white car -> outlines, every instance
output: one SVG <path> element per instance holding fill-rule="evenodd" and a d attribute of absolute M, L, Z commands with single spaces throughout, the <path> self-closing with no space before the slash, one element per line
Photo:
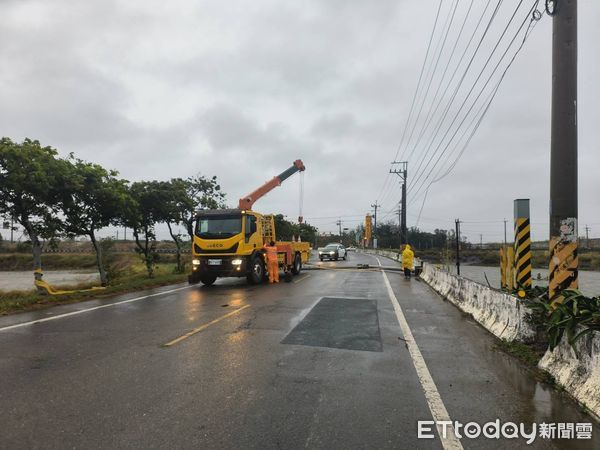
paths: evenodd
<path fill-rule="evenodd" d="M 322 262 L 326 258 L 330 260 L 334 260 L 336 261 L 340 258 L 346 261 L 347 257 L 347 252 L 343 245 L 339 244 L 328 244 L 327 246 L 318 249 L 319 257 Z"/>

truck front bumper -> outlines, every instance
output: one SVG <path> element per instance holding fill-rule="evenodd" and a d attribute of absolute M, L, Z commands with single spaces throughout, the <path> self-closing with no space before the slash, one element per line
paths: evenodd
<path fill-rule="evenodd" d="M 202 276 L 231 277 L 242 277 L 247 275 L 247 258 L 238 256 L 214 256 L 198 256 L 194 257 L 192 267 L 192 272 L 188 277 L 188 281 L 193 284 L 197 283 L 201 280 Z"/>

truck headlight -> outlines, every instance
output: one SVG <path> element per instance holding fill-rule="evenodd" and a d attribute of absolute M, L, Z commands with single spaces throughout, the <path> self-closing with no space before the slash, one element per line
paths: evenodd
<path fill-rule="evenodd" d="M 235 259 L 233 260 L 232 261 L 232 265 L 239 266 L 243 263 L 242 259 Z"/>
<path fill-rule="evenodd" d="M 201 263 L 199 259 L 193 259 L 192 261 L 192 265 L 197 266 L 199 266 Z"/>

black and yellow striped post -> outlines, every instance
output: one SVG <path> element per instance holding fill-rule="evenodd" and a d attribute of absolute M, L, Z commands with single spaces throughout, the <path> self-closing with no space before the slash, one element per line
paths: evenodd
<path fill-rule="evenodd" d="M 506 252 L 505 247 L 501 247 L 499 252 L 500 258 L 501 285 L 501 289 L 506 289 L 507 287 L 506 276 Z"/>
<path fill-rule="evenodd" d="M 568 218 L 561 221 L 560 232 L 560 236 L 551 237 L 550 242 L 549 287 L 549 297 L 552 299 L 566 289 L 578 289 L 578 261 L 577 218 Z"/>
<path fill-rule="evenodd" d="M 514 204 L 515 238 L 514 247 L 514 257 L 516 277 L 516 287 L 526 289 L 531 288 L 532 284 L 531 263 L 531 243 L 530 214 L 529 199 L 515 199 Z"/>
<path fill-rule="evenodd" d="M 510 293 L 514 288 L 515 283 L 514 276 L 514 251 L 513 247 L 508 245 L 500 247 L 501 269 L 501 288 L 509 291 Z"/>

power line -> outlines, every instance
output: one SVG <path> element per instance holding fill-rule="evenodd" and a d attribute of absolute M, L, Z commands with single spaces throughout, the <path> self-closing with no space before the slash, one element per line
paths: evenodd
<path fill-rule="evenodd" d="M 533 27 L 538 20 L 531 16 L 530 23 L 522 41 L 510 60 L 488 98 L 488 100 L 481 106 L 485 106 L 476 124 L 471 133 L 457 157 L 443 176 L 439 176 L 442 169 L 443 165 L 438 169 L 432 181 L 429 186 L 447 176 L 454 167 L 466 149 L 489 109 L 509 68 L 522 48 Z M 490 76 L 475 100 L 473 104 L 469 109 L 453 135 L 432 167 L 430 171 L 416 191 L 413 198 L 417 198 L 419 192 L 430 177 L 444 154 L 447 150 L 463 123 L 492 78 L 497 69 L 508 52 L 521 31 L 526 21 L 526 19 L 519 28 L 495 67 Z M 448 161 L 450 156 L 457 148 L 462 139 L 462 137 L 457 141 L 457 145 L 453 149 L 448 156 Z M 531 15 L 537 6 L 537 1 L 529 12 L 527 18 Z M 465 130 L 464 136 L 470 125 Z M 474 118 L 477 118 L 477 113 Z"/>
<path fill-rule="evenodd" d="M 440 130 L 453 102 L 457 95 L 467 75 L 484 40 L 488 33 L 502 3 L 502 0 L 500 0 L 493 11 L 490 18 L 468 63 L 446 106 L 443 111 L 442 116 L 438 121 L 435 127 L 428 144 L 426 150 L 422 156 L 415 172 L 415 173 L 419 173 L 420 169 L 432 146 L 439 131 Z M 471 39 L 464 50 L 466 51 L 470 45 Z M 476 29 L 478 29 L 479 23 Z M 461 65 L 459 64 L 457 68 Z"/>
<path fill-rule="evenodd" d="M 454 7 L 449 9 L 447 18 L 442 30 L 443 37 L 441 35 L 433 55 L 437 55 L 433 69 L 431 72 L 425 93 L 420 104 L 421 104 L 407 141 L 406 146 L 408 148 L 411 140 L 420 118 L 422 111 L 427 99 L 432 82 L 435 77 L 435 73 L 437 69 L 442 53 L 446 43 L 448 34 L 452 25 L 458 4 L 458 0 L 454 0 Z M 411 156 L 414 151 L 414 147 L 410 154 Z M 400 159 L 404 160 L 404 156 Z M 410 157 L 405 158 L 406 160 L 410 158 Z M 427 74 L 426 78 L 428 78 Z"/>
<path fill-rule="evenodd" d="M 444 148 L 422 183 L 426 182 L 441 159 L 464 123 L 488 85 L 516 39 L 529 18 L 537 6 L 537 0 L 513 37 L 497 63 L 493 69 L 490 75 L 456 129 L 456 130 Z M 508 24 L 502 35 L 494 47 L 492 54 L 488 58 L 484 66 L 470 90 L 461 105 L 458 112 L 440 141 L 434 152 L 429 159 L 424 169 L 425 170 L 428 168 L 435 155 L 439 150 L 445 138 L 458 118 L 467 101 L 484 72 L 493 54 L 496 50 L 509 27 Z M 511 23 L 523 1 L 521 1 L 513 14 L 509 23 Z M 420 180 L 425 172 L 421 172 L 417 178 Z M 490 104 L 495 94 L 491 95 Z M 418 180 L 415 180 L 413 186 L 417 184 Z M 498 90 L 499 83 L 495 89 Z M 518 52 L 522 46 L 516 51 Z"/>
<path fill-rule="evenodd" d="M 473 31 L 469 40 L 466 45 L 462 54 L 450 78 L 443 91 L 447 91 L 450 87 L 456 75 L 479 28 L 491 3 L 491 0 L 488 1 Z M 432 107 L 437 98 L 447 71 L 450 66 L 451 61 L 460 39 L 465 24 L 472 7 L 474 0 L 472 0 L 466 14 L 462 25 L 458 35 L 456 41 L 437 89 L 432 102 Z M 443 101 L 444 97 L 442 96 L 437 103 L 433 110 L 430 108 L 413 149 L 413 153 L 418 146 L 421 140 Z M 412 158 L 412 154 L 407 158 L 408 159 Z"/>
<path fill-rule="evenodd" d="M 415 90 L 406 123 L 395 155 L 393 160 L 397 160 L 404 141 L 405 135 L 409 125 L 417 96 L 421 85 L 422 78 L 427 62 L 429 55 L 429 53 L 437 25 L 442 4 L 442 0 L 440 0 L 436 14 L 433 27 L 430 36 L 427 49 L 418 80 L 417 86 Z M 390 178 L 390 174 L 388 173 L 377 199 L 378 200 L 380 199 L 386 185 Z"/>

